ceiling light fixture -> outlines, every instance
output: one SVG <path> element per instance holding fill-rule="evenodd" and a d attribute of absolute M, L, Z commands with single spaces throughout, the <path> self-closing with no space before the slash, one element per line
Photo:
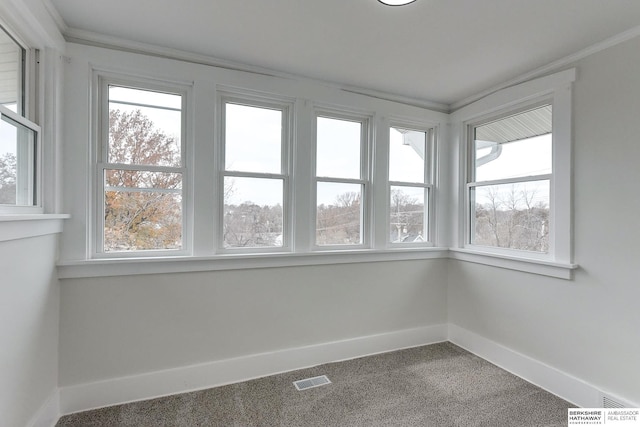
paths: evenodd
<path fill-rule="evenodd" d="M 409 4 L 414 2 L 417 0 L 378 0 L 379 2 L 389 6 L 400 6 Z"/>

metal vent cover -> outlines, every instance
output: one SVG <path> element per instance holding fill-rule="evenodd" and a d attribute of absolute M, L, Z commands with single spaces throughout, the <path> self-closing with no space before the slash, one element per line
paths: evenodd
<path fill-rule="evenodd" d="M 605 408 L 624 408 L 628 407 L 628 405 L 619 401 L 618 400 L 607 395 L 602 395 L 602 407 Z"/>
<path fill-rule="evenodd" d="M 304 379 L 293 382 L 297 390 L 300 391 L 329 384 L 332 383 L 331 382 L 326 375 L 325 375 Z"/>

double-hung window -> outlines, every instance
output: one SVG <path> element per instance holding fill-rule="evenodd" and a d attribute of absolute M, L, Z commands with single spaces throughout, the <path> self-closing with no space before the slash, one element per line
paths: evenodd
<path fill-rule="evenodd" d="M 453 123 L 459 123 L 458 134 L 460 161 L 459 223 L 458 247 L 452 248 L 453 258 L 560 278 L 570 278 L 576 266 L 573 262 L 572 237 L 572 86 L 576 76 L 575 68 L 560 72 L 501 89 L 452 113 Z"/>
<path fill-rule="evenodd" d="M 417 130 L 401 125 L 391 127 L 389 137 L 389 242 L 395 246 L 402 245 L 415 246 L 420 244 L 424 245 L 430 243 L 430 209 L 432 205 L 434 173 L 433 167 L 434 129 Z"/>
<path fill-rule="evenodd" d="M 186 91 L 179 89 L 143 83 L 104 79 L 100 78 L 99 141 L 97 166 L 96 229 L 96 251 L 97 255 L 158 254 L 172 253 L 177 254 L 187 251 L 184 193 L 186 177 L 185 134 L 185 119 Z"/>
<path fill-rule="evenodd" d="M 550 211 L 553 149 L 552 120 L 552 104 L 543 104 L 501 117 L 470 126 L 471 138 L 468 191 L 470 214 L 469 244 L 473 245 L 524 251 L 534 254 L 549 254 Z"/>
<path fill-rule="evenodd" d="M 27 85 L 28 77 L 27 68 L 29 52 L 8 33 L 0 27 L 0 200 L 0 213 L 37 213 L 42 212 L 40 192 L 40 127 L 29 119 Z"/>
<path fill-rule="evenodd" d="M 221 99 L 221 122 L 222 136 L 221 153 L 222 165 L 218 199 L 222 209 L 218 245 L 224 251 L 283 251 L 291 246 L 289 211 L 290 144 L 292 107 L 290 103 L 258 98 L 223 95 Z"/>
<path fill-rule="evenodd" d="M 366 208 L 367 204 L 369 165 L 368 156 L 369 134 L 369 119 L 365 117 L 319 112 L 315 119 L 315 193 L 316 197 L 315 224 L 315 246 L 320 247 L 365 247 L 370 244 L 368 241 Z"/>

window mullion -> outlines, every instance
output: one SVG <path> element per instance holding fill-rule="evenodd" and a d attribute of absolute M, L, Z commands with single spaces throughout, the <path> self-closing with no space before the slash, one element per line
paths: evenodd
<path fill-rule="evenodd" d="M 293 197 L 293 205 L 290 211 L 292 215 L 291 227 L 293 234 L 292 250 L 299 252 L 307 252 L 311 251 L 314 239 L 315 225 L 315 202 L 316 182 L 314 181 L 316 156 L 315 151 L 315 121 L 311 104 L 308 100 L 298 99 L 295 108 L 296 126 L 293 126 L 295 144 L 292 151 L 292 166 L 291 193 Z M 311 135 L 312 143 L 306 143 Z"/>

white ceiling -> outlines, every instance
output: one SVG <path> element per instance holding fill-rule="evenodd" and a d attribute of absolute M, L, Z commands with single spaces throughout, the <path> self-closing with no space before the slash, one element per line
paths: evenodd
<path fill-rule="evenodd" d="M 64 0 L 50 0 L 68 27 L 114 36 L 133 41 L 172 48 L 346 85 L 429 101 L 450 104 L 617 35 L 640 25 L 640 0 L 420 0 L 403 7 L 384 6 L 376 0 Z"/>

